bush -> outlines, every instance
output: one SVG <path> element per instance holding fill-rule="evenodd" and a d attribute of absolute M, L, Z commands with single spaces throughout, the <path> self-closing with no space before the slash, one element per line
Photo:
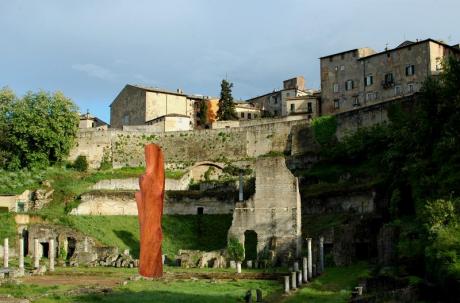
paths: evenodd
<path fill-rule="evenodd" d="M 245 252 L 244 247 L 239 241 L 239 240 L 234 237 L 230 237 L 227 248 L 228 253 L 231 259 L 235 261 L 243 261 L 245 257 Z"/>
<path fill-rule="evenodd" d="M 323 145 L 333 142 L 331 141 L 335 138 L 335 134 L 337 129 L 337 122 L 335 116 L 324 116 L 313 119 L 312 124 L 315 139 L 319 144 Z"/>
<path fill-rule="evenodd" d="M 75 170 L 82 172 L 86 172 L 88 169 L 88 164 L 86 156 L 80 155 L 79 155 L 74 162 L 73 165 L 72 165 Z"/>

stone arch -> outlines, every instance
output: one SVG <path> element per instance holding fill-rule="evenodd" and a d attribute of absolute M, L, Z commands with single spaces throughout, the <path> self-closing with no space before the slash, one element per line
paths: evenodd
<path fill-rule="evenodd" d="M 208 171 L 211 167 L 214 171 L 212 175 L 214 179 L 215 178 L 221 174 L 223 170 L 224 166 L 223 164 L 209 161 L 201 161 L 203 162 L 199 162 L 195 163 L 189 170 L 189 173 L 190 177 L 196 181 L 200 180 L 204 180 L 204 176 L 207 171 Z"/>

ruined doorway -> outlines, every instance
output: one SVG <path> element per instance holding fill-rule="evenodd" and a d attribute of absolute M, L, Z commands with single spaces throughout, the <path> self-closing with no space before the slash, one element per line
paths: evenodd
<path fill-rule="evenodd" d="M 47 258 L 49 258 L 49 243 L 47 242 L 43 242 L 39 243 L 41 244 L 42 253 L 42 257 Z"/>
<path fill-rule="evenodd" d="M 204 213 L 204 207 L 198 207 L 197 210 L 197 215 L 203 215 Z"/>
<path fill-rule="evenodd" d="M 257 241 L 258 243 L 257 237 L 257 233 L 253 230 L 246 230 L 244 234 L 244 239 L 245 259 L 248 260 L 256 260 L 257 258 Z"/>
<path fill-rule="evenodd" d="M 71 237 L 68 237 L 67 240 L 68 245 L 67 248 L 67 254 L 66 259 L 68 260 L 74 255 L 76 248 L 76 239 Z"/>
<path fill-rule="evenodd" d="M 369 247 L 369 243 L 363 242 L 358 242 L 354 244 L 355 248 L 355 255 L 357 260 L 367 260 L 370 258 Z"/>

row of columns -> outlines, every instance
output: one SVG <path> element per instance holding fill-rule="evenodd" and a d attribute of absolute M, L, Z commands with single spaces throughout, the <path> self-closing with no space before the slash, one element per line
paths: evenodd
<path fill-rule="evenodd" d="M 324 272 L 324 238 L 320 236 L 319 241 L 319 245 L 318 249 L 319 253 L 319 261 L 318 268 L 316 268 L 316 264 L 313 264 L 312 238 L 307 238 L 307 257 L 302 258 L 302 269 L 300 270 L 299 266 L 299 262 L 294 262 L 293 266 L 293 270 L 290 276 L 284 276 L 284 289 L 286 293 L 297 288 L 303 284 L 308 282 L 316 276 Z"/>
<path fill-rule="evenodd" d="M 50 238 L 49 243 L 49 252 L 48 256 L 49 260 L 49 270 L 54 272 L 55 268 L 55 240 Z M 19 241 L 18 262 L 18 266 L 20 273 L 24 273 L 24 238 L 20 237 Z M 4 241 L 3 252 L 3 268 L 9 268 L 9 239 L 5 237 Z M 39 268 L 40 264 L 39 246 L 40 244 L 38 239 L 34 239 L 34 246 L 33 261 L 35 269 Z"/>

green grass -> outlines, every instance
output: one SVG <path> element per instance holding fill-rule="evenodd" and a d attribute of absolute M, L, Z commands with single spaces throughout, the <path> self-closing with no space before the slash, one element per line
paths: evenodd
<path fill-rule="evenodd" d="M 39 303 L 70 302 L 68 303 L 79 302 L 83 303 L 102 302 L 119 303 L 132 302 L 140 303 L 145 302 L 167 303 L 171 302 L 178 303 L 196 303 L 219 302 L 226 303 L 243 302 L 243 296 L 248 289 L 261 289 L 264 294 L 268 295 L 280 290 L 280 283 L 269 281 L 254 280 L 236 281 L 220 281 L 200 280 L 196 281 L 188 280 L 167 281 L 162 280 L 158 281 L 143 281 L 131 282 L 126 286 L 120 287 L 112 293 L 106 294 L 92 294 L 72 297 L 60 295 L 52 295 L 33 302 Z M 253 294 L 255 298 L 255 290 Z"/>
<path fill-rule="evenodd" d="M 183 249 L 214 250 L 226 248 L 227 232 L 231 224 L 232 219 L 231 215 L 207 215 L 199 216 L 163 215 L 163 253 L 172 258 L 176 254 L 179 249 Z M 138 218 L 135 216 L 69 216 L 65 218 L 66 224 L 81 231 L 86 234 L 93 237 L 104 244 L 130 250 L 133 255 L 137 257 L 139 253 L 139 231 Z"/>
<path fill-rule="evenodd" d="M 369 266 L 365 263 L 361 263 L 346 267 L 339 267 L 327 268 L 325 272 L 319 277 L 314 280 L 306 287 L 302 288 L 295 294 L 282 302 L 284 303 L 298 303 L 302 302 L 317 303 L 336 303 L 349 302 L 352 289 L 357 286 L 358 280 L 369 276 Z"/>

